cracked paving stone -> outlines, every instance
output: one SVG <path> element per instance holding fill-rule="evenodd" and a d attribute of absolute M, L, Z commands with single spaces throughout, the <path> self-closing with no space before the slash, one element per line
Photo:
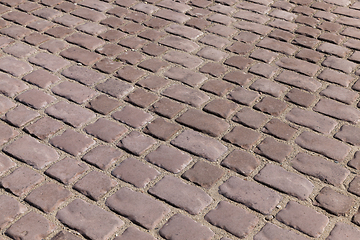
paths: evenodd
<path fill-rule="evenodd" d="M 192 168 L 186 171 L 182 176 L 184 178 L 202 187 L 210 189 L 224 174 L 224 172 L 222 169 L 203 161 L 198 161 L 198 162 L 194 164 Z"/>
<path fill-rule="evenodd" d="M 35 122 L 26 126 L 24 129 L 25 130 L 32 135 L 37 137 L 38 139 L 43 140 L 51 136 L 60 130 L 64 127 L 64 124 L 60 123 L 60 122 L 49 117 L 44 116 L 46 117 L 41 118 Z"/>
<path fill-rule="evenodd" d="M 128 131 L 127 128 L 113 121 L 103 118 L 99 118 L 95 123 L 87 125 L 84 129 L 87 133 L 106 142 L 111 143 L 115 141 L 125 134 Z"/>
<path fill-rule="evenodd" d="M 146 112 L 141 109 L 134 107 L 130 105 L 127 105 L 119 111 L 116 112 L 112 114 L 112 117 L 117 120 L 130 126 L 136 128 L 140 128 L 153 119 L 152 115 Z"/>

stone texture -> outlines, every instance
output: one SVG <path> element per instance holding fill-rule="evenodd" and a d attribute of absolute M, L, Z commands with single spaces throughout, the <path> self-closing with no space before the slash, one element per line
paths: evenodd
<path fill-rule="evenodd" d="M 245 205 L 250 208 L 260 212 L 264 214 L 270 214 L 281 200 L 282 199 L 281 195 L 274 191 L 256 183 L 251 181 L 246 181 L 240 178 L 236 177 L 231 177 L 219 187 L 219 193 L 232 200 L 240 203 Z"/>
<path fill-rule="evenodd" d="M 237 237 L 242 238 L 246 237 L 255 226 L 258 222 L 258 218 L 254 214 L 250 213 L 243 209 L 225 201 L 221 201 L 216 208 L 205 215 L 205 219 L 212 224 L 221 228 L 229 232 Z"/>
<path fill-rule="evenodd" d="M 45 213 L 49 213 L 55 210 L 56 209 L 71 196 L 71 192 L 59 185 L 54 183 L 47 183 L 32 191 L 25 199 L 28 202 L 44 211 Z"/>
<path fill-rule="evenodd" d="M 6 234 L 10 236 L 14 239 L 34 239 L 38 240 L 46 238 L 49 235 L 56 229 L 56 225 L 52 222 L 51 222 L 43 216 L 38 213 L 32 211 L 27 214 L 21 218 L 14 224 L 6 230 Z"/>
<path fill-rule="evenodd" d="M 152 229 L 156 227 L 164 217 L 167 213 L 171 212 L 169 208 L 159 201 L 154 199 L 149 196 L 142 193 L 136 192 L 128 188 L 122 188 L 113 195 L 109 197 L 106 201 L 106 205 L 112 210 L 121 215 L 128 217 L 132 221 L 139 224 L 147 229 Z"/>
<path fill-rule="evenodd" d="M 54 164 L 45 171 L 46 174 L 55 179 L 66 185 L 68 185 L 72 183 L 78 179 L 81 175 L 82 174 L 90 168 L 84 163 L 74 159 L 67 157 Z"/>
<path fill-rule="evenodd" d="M 3 149 L 5 152 L 18 159 L 37 169 L 42 169 L 48 165 L 58 160 L 59 154 L 55 150 L 31 137 L 27 136 L 22 136 L 24 137 L 18 139 Z"/>
<path fill-rule="evenodd" d="M 276 219 L 310 236 L 316 238 L 320 236 L 324 230 L 329 221 L 329 219 L 324 215 L 315 211 L 315 210 L 300 204 L 293 201 L 289 201 L 286 207 L 282 210 L 276 215 Z"/>
<path fill-rule="evenodd" d="M 354 203 L 354 199 L 348 196 L 342 194 L 328 187 L 324 187 L 316 197 L 317 204 L 321 207 L 325 209 L 329 212 L 338 216 L 339 215 L 344 215 L 348 212 L 349 212 L 351 208 Z"/>
<path fill-rule="evenodd" d="M 215 234 L 207 227 L 200 224 L 188 217 L 184 215 L 178 213 L 171 217 L 168 221 L 160 230 L 160 235 L 168 240 L 177 240 L 188 239 L 192 238 L 204 240 L 210 240 Z"/>
<path fill-rule="evenodd" d="M 121 227 L 125 223 L 116 216 L 106 211 L 95 205 L 90 204 L 84 201 L 79 199 L 75 199 L 69 204 L 64 208 L 57 212 L 56 217 L 59 221 L 65 224 L 71 228 L 79 232 L 89 238 L 94 240 L 96 239 L 103 240 L 107 239 Z"/>
<path fill-rule="evenodd" d="M 175 177 L 171 176 L 166 176 L 158 182 L 155 186 L 149 189 L 149 193 L 153 194 L 159 198 L 169 202 L 179 208 L 184 210 L 193 215 L 199 214 L 205 208 L 212 202 L 212 198 L 202 190 L 199 188 L 185 183 L 179 179 Z"/>
<path fill-rule="evenodd" d="M 314 186 L 310 181 L 303 177 L 295 173 L 290 172 L 279 166 L 272 164 L 268 164 L 253 178 L 256 180 L 272 187 L 288 194 L 296 197 L 302 200 L 304 200 L 309 197 L 313 190 Z"/>
<path fill-rule="evenodd" d="M 0 229 L 4 229 L 9 226 L 9 224 L 15 220 L 17 216 L 21 215 L 22 214 L 27 211 L 27 207 L 11 197 L 6 195 L 0 195 L 0 223 Z"/>
<path fill-rule="evenodd" d="M 179 134 L 173 141 L 172 139 L 171 144 L 184 150 L 206 159 L 210 161 L 216 161 L 220 157 L 227 151 L 227 147 L 226 147 L 218 141 L 202 135 L 192 130 L 186 130 Z"/>
<path fill-rule="evenodd" d="M 143 154 L 155 144 L 156 144 L 156 140 L 152 138 L 140 133 L 136 131 L 132 131 L 132 132 L 122 139 L 117 145 L 117 146 L 122 148 L 138 156 L 142 155 Z"/>
<path fill-rule="evenodd" d="M 155 169 L 145 164 L 134 158 L 128 158 L 123 161 L 112 171 L 112 175 L 139 188 L 143 188 L 150 182 L 156 178 L 160 173 Z"/>
<path fill-rule="evenodd" d="M 299 235 L 292 231 L 281 228 L 271 223 L 267 223 L 261 230 L 259 233 L 254 236 L 254 240 L 286 240 L 290 239 L 295 240 L 304 240 L 308 239 L 304 237 Z"/>

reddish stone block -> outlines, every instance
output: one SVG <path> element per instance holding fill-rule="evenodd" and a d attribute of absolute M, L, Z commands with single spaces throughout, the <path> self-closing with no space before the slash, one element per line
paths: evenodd
<path fill-rule="evenodd" d="M 201 58 L 191 55 L 187 53 L 172 50 L 163 55 L 163 59 L 173 63 L 178 64 L 184 67 L 189 68 L 191 69 L 196 68 L 202 64 L 203 62 L 203 60 Z"/>
<path fill-rule="evenodd" d="M 192 168 L 186 171 L 182 176 L 184 178 L 200 186 L 208 189 L 212 187 L 224 174 L 224 171 L 218 167 L 206 162 L 202 161 L 198 161 L 198 162 L 194 164 Z"/>
<path fill-rule="evenodd" d="M 13 168 L 18 165 L 10 159 L 10 158 L 5 155 L 1 153 L 0 156 L 0 176 L 2 175 L 12 168 Z"/>
<path fill-rule="evenodd" d="M 142 155 L 144 153 L 149 149 L 155 144 L 158 142 L 152 138 L 147 136 L 140 133 L 136 131 L 133 131 L 129 134 L 118 143 L 117 146 L 122 148 L 138 156 Z"/>
<path fill-rule="evenodd" d="M 212 202 L 212 198 L 199 188 L 185 183 L 179 179 L 171 176 L 166 176 L 161 180 L 153 187 L 149 189 L 149 193 L 154 195 L 184 210 L 193 215 L 198 214 Z"/>
<path fill-rule="evenodd" d="M 53 137 L 49 142 L 54 146 L 74 156 L 78 156 L 85 152 L 90 147 L 95 144 L 95 141 L 91 138 L 75 131 L 71 129 L 70 129 L 65 131 L 65 132 L 58 136 Z"/>
<path fill-rule="evenodd" d="M 272 164 L 268 164 L 253 178 L 256 180 L 285 193 L 303 200 L 307 199 L 313 191 L 314 185 L 308 180 L 306 178 L 294 173 L 286 171 L 285 169 L 279 166 Z"/>
<path fill-rule="evenodd" d="M 100 95 L 93 99 L 94 100 L 89 101 L 87 107 L 89 107 L 93 110 L 104 115 L 106 115 L 108 114 L 119 107 L 121 104 L 119 101 L 111 98 L 106 95 Z"/>
<path fill-rule="evenodd" d="M 76 230 L 80 232 L 85 236 L 93 240 L 97 239 L 99 240 L 103 240 L 107 239 L 115 233 L 124 223 L 116 216 L 106 211 L 95 205 L 90 204 L 80 199 L 76 199 L 73 201 L 64 208 L 57 212 L 56 217 L 59 221 L 65 224 L 71 228 Z"/>
<path fill-rule="evenodd" d="M 319 81 L 314 79 L 314 78 L 307 77 L 297 73 L 285 70 L 276 77 L 275 76 L 275 80 L 283 83 L 303 89 L 307 91 L 314 92 L 318 90 L 322 85 Z"/>
<path fill-rule="evenodd" d="M 204 226 L 188 217 L 181 214 L 176 214 L 171 217 L 168 221 L 160 230 L 160 235 L 168 240 L 180 240 L 188 238 L 194 238 L 198 239 L 209 240 L 213 238 L 214 234 L 209 228 Z"/>
<path fill-rule="evenodd" d="M 329 212 L 338 216 L 340 215 L 344 215 L 349 212 L 351 208 L 354 203 L 354 199 L 351 197 L 342 194 L 328 187 L 324 187 L 319 193 L 314 200 L 318 201 L 315 203 Z"/>
<path fill-rule="evenodd" d="M 58 131 L 62 129 L 64 126 L 63 124 L 51 118 L 47 117 L 42 117 L 44 118 L 41 118 L 35 122 L 25 127 L 24 130 L 42 140 L 43 140 L 54 134 Z"/>
<path fill-rule="evenodd" d="M 236 126 L 227 134 L 223 137 L 223 139 L 237 146 L 247 149 L 251 148 L 260 138 L 261 136 L 260 134 L 250 129 L 246 128 L 242 126 Z"/>
<path fill-rule="evenodd" d="M 308 239 L 304 237 L 295 233 L 295 232 L 281 228 L 271 223 L 267 223 L 261 230 L 259 233 L 254 236 L 254 240 L 273 240 L 271 239 L 286 240 L 290 239 L 297 240 L 304 240 Z"/>
<path fill-rule="evenodd" d="M 56 209 L 71 196 L 71 192 L 57 184 L 53 183 L 47 183 L 32 191 L 25 199 L 26 201 L 40 209 L 46 213 L 50 213 Z"/>
<path fill-rule="evenodd" d="M 49 107 L 45 110 L 46 113 L 56 118 L 61 120 L 70 125 L 74 127 L 80 127 L 84 125 L 86 123 L 92 120 L 96 115 L 91 111 L 74 104 L 68 103 L 64 101 L 61 101 Z"/>
<path fill-rule="evenodd" d="M 329 221 L 329 219 L 324 215 L 315 211 L 315 210 L 305 206 L 299 204 L 291 200 L 284 209 L 279 212 L 276 216 L 277 220 L 298 230 L 312 237 L 318 237 L 321 235 Z"/>
<path fill-rule="evenodd" d="M 49 168 L 44 173 L 66 185 L 68 185 L 72 183 L 77 180 L 80 176 L 82 174 L 90 168 L 84 163 L 74 159 L 70 158 L 65 158 L 60 161 L 54 164 Z"/>
<path fill-rule="evenodd" d="M 149 106 L 157 100 L 158 98 L 156 95 L 143 89 L 136 89 L 136 90 L 129 94 L 127 96 L 124 100 L 125 100 L 133 104 L 142 108 L 145 108 Z"/>
<path fill-rule="evenodd" d="M 234 171 L 243 175 L 248 176 L 260 165 L 260 161 L 252 155 L 242 150 L 237 149 L 233 151 L 221 162 L 221 165 L 226 167 Z"/>
<path fill-rule="evenodd" d="M 260 96 L 257 92 L 245 89 L 246 88 L 239 87 L 237 88 L 236 88 L 228 94 L 228 99 L 232 100 L 243 105 L 247 105 L 248 106 L 253 104 Z"/>
<path fill-rule="evenodd" d="M 210 99 L 210 97 L 198 90 L 181 85 L 177 84 L 175 84 L 165 89 L 162 93 L 162 95 L 164 95 L 179 101 L 190 105 L 195 107 L 199 107 Z"/>
<path fill-rule="evenodd" d="M 150 114 L 140 109 L 134 107 L 130 105 L 127 105 L 119 111 L 116 112 L 112 114 L 112 117 L 117 120 L 126 124 L 134 128 L 139 128 L 141 127 L 152 120 L 153 116 Z"/>
<path fill-rule="evenodd" d="M 117 149 L 110 146 L 100 145 L 91 150 L 81 158 L 83 160 L 103 170 L 106 170 L 120 158 L 123 154 L 122 152 Z"/>
<path fill-rule="evenodd" d="M 237 237 L 242 238 L 246 237 L 250 232 L 258 223 L 258 219 L 255 214 L 250 213 L 243 209 L 225 201 L 221 201 L 217 206 L 217 207 L 205 215 L 205 219 L 212 224 L 225 230 L 229 232 Z"/>
<path fill-rule="evenodd" d="M 166 141 L 169 139 L 181 129 L 181 128 L 182 127 L 177 124 L 173 123 L 167 121 L 162 118 L 158 118 L 154 120 L 154 121 L 147 125 L 143 132 L 149 134 L 158 138 L 162 140 Z"/>
<path fill-rule="evenodd" d="M 38 65 L 44 68 L 53 72 L 59 71 L 61 69 L 69 65 L 70 63 L 69 61 L 65 60 L 51 54 L 45 53 L 39 53 L 33 57 L 30 57 L 29 60 L 32 63 L 36 65 Z"/>
<path fill-rule="evenodd" d="M 297 130 L 296 128 L 292 127 L 285 123 L 277 119 L 271 119 L 264 127 L 262 130 L 264 132 L 272 135 L 283 140 L 288 141 L 293 137 Z"/>
<path fill-rule="evenodd" d="M 269 114 L 274 116 L 278 116 L 287 109 L 287 105 L 286 103 L 274 98 L 270 97 L 264 97 L 261 101 L 254 106 L 254 108 L 261 111 Z"/>
<path fill-rule="evenodd" d="M 45 107 L 54 101 L 55 101 L 55 98 L 47 94 L 42 91 L 35 89 L 31 89 L 17 96 L 16 100 L 17 100 L 36 109 L 40 109 Z"/>
<path fill-rule="evenodd" d="M 87 174 L 73 186 L 73 188 L 85 195 L 91 199 L 97 201 L 101 199 L 104 195 L 118 184 L 117 181 L 111 178 L 102 172 L 95 171 L 91 171 L 91 172 Z"/>
<path fill-rule="evenodd" d="M 61 96 L 78 104 L 82 104 L 84 103 L 98 94 L 97 92 L 84 85 L 73 82 L 67 81 L 65 81 L 55 86 L 50 90 L 57 95 Z"/>
<path fill-rule="evenodd" d="M 96 53 L 77 47 L 71 47 L 63 51 L 59 54 L 63 57 L 80 63 L 86 65 L 91 65 L 96 62 L 100 60 L 102 57 L 102 56 Z"/>
<path fill-rule="evenodd" d="M 4 229 L 13 221 L 20 215 L 27 211 L 27 207 L 20 203 L 18 201 L 11 197 L 6 195 L 0 195 L 0 229 Z"/>
<path fill-rule="evenodd" d="M 264 214 L 271 214 L 271 213 L 279 203 L 282 199 L 282 196 L 273 190 L 251 181 L 247 181 L 237 177 L 231 177 L 219 187 L 219 193 L 232 200 L 240 203 L 245 205 L 250 208 L 260 212 Z"/>
<path fill-rule="evenodd" d="M 48 165 L 58 160 L 59 154 L 52 148 L 42 143 L 27 135 L 21 137 L 5 147 L 3 151 L 12 156 L 20 160 L 37 169 L 42 169 Z"/>
<path fill-rule="evenodd" d="M 123 81 L 118 80 L 114 78 L 110 78 L 104 82 L 97 85 L 96 88 L 96 89 L 109 95 L 117 98 L 121 98 L 125 96 L 133 90 L 134 88 L 132 85 Z"/>
<path fill-rule="evenodd" d="M 16 77 L 19 77 L 33 70 L 32 66 L 27 63 L 17 59 L 11 56 L 7 56 L 0 59 L 0 70 L 1 70 L 12 75 Z"/>
<path fill-rule="evenodd" d="M 211 138 L 200 134 L 192 130 L 186 130 L 179 134 L 173 141 L 172 139 L 171 144 L 177 147 L 189 152 L 193 154 L 204 158 L 210 161 L 216 161 L 220 157 L 227 151 L 227 147 L 226 147 L 217 140 Z"/>
<path fill-rule="evenodd" d="M 123 161 L 111 172 L 113 176 L 114 176 L 139 188 L 145 188 L 148 183 L 156 178 L 160 173 L 155 169 L 133 158 L 128 158 Z"/>
<path fill-rule="evenodd" d="M 41 115 L 37 112 L 22 105 L 20 105 L 15 108 L 9 111 L 5 114 L 4 120 L 5 120 L 13 125 L 17 127 L 21 127 L 28 123 L 29 122 L 40 116 Z"/>
<path fill-rule="evenodd" d="M 150 109 L 149 110 L 154 112 L 160 115 L 168 118 L 172 118 L 174 117 L 185 108 L 183 105 L 167 98 L 161 98 L 161 99 L 148 108 Z"/>
<path fill-rule="evenodd" d="M 27 167 L 23 166 L 21 166 L 14 171 L 9 175 L 1 179 L 1 186 L 5 189 L 9 190 L 11 192 L 15 195 L 21 197 L 30 192 L 34 187 L 46 179 L 46 178 L 35 171 Z"/>
<path fill-rule="evenodd" d="M 264 156 L 274 161 L 281 163 L 286 160 L 287 157 L 291 154 L 292 150 L 293 150 L 291 146 L 281 142 L 279 142 L 272 138 L 268 137 L 267 137 L 258 145 L 254 151 L 256 153 Z"/>
<path fill-rule="evenodd" d="M 160 202 L 142 193 L 136 192 L 128 188 L 122 188 L 107 199 L 106 204 L 110 209 L 122 215 L 128 217 L 132 221 L 139 224 L 147 229 L 152 229 L 156 227 L 165 216 L 167 214 L 170 212 L 170 209 Z"/>
<path fill-rule="evenodd" d="M 27 214 L 21 218 L 9 228 L 6 230 L 6 234 L 15 239 L 29 239 L 40 240 L 45 238 L 49 235 L 56 229 L 56 225 L 41 215 L 32 211 Z"/>

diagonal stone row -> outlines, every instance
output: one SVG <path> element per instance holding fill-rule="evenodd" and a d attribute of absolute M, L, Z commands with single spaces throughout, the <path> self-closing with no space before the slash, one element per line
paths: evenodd
<path fill-rule="evenodd" d="M 128 0 L 0 0 L 0 148 L 0 239 L 106 239 L 125 240 L 129 239 L 208 240 L 250 239 L 259 240 L 292 239 L 298 240 L 313 239 L 339 240 L 360 238 L 359 190 L 360 182 L 359 93 L 360 3 L 349 0 L 291 0 L 287 1 L 277 0 L 150 0 L 146 1 Z"/>

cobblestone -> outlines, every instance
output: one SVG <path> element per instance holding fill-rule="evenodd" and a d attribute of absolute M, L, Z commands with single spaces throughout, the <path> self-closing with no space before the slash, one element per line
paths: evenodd
<path fill-rule="evenodd" d="M 0 56 L 0 183 L 0 239 L 125 239 L 153 240 L 159 238 L 169 240 L 202 239 L 304 240 L 310 238 L 333 240 L 359 239 L 360 216 L 358 212 L 360 155 L 358 134 L 360 73 L 357 65 L 360 61 L 360 3 L 348 0 L 291 0 L 287 1 L 261 0 L 160 0 L 70 0 L 44 0 L 40 1 L 2 0 L 0 6 Z M 113 208 L 108 204 L 120 191 L 125 202 L 116 200 Z M 158 204 L 164 211 L 153 210 L 151 202 Z M 2 209 L 2 201 L 12 206 Z"/>

